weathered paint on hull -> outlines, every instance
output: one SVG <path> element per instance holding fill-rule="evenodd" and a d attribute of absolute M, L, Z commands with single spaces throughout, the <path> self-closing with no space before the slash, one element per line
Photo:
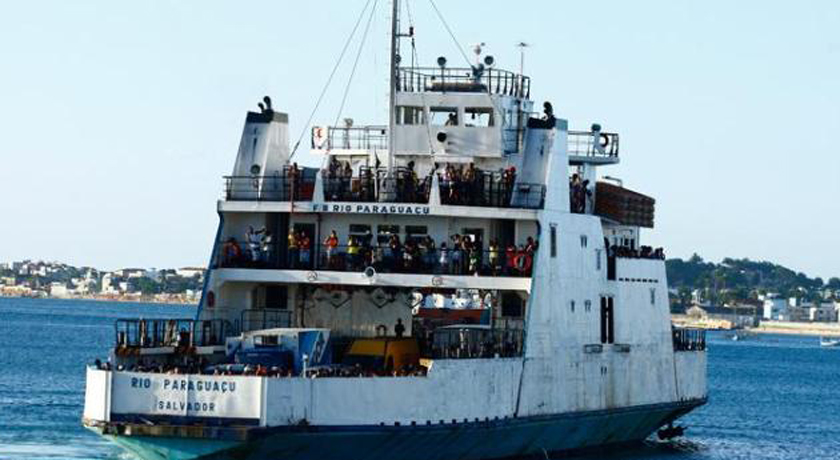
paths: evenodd
<path fill-rule="evenodd" d="M 146 460 L 176 459 L 231 460 L 235 459 L 266 460 L 393 460 L 396 456 L 402 460 L 472 460 L 530 456 L 559 453 L 620 445 L 642 441 L 660 427 L 702 404 L 706 400 L 693 400 L 679 403 L 642 406 L 628 408 L 489 422 L 393 427 L 288 427 L 271 429 L 257 439 L 231 446 L 230 442 L 203 439 L 109 436 L 116 442 Z"/>

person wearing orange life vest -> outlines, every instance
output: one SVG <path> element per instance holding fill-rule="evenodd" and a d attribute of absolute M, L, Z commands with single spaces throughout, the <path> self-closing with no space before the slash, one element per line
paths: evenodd
<path fill-rule="evenodd" d="M 505 261 L 506 265 L 505 270 L 507 275 L 511 276 L 515 274 L 516 270 L 516 256 L 517 254 L 515 245 L 509 244 L 506 249 L 505 254 Z"/>
<path fill-rule="evenodd" d="M 327 264 L 331 269 L 335 264 L 335 258 L 339 241 L 335 230 L 332 230 L 329 236 L 325 239 L 324 244 L 326 248 Z"/>

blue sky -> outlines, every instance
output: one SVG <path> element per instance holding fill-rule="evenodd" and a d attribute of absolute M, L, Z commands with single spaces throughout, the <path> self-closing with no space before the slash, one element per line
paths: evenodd
<path fill-rule="evenodd" d="M 245 113 L 265 94 L 271 94 L 278 109 L 289 112 L 293 138 L 299 133 L 364 1 L 301 2 L 141 1 L 34 1 L 5 3 L 0 20 L 0 176 L 0 261 L 32 257 L 105 267 L 205 265 L 217 224 L 215 202 L 222 190 L 221 176 L 231 171 Z M 840 149 L 836 138 L 840 120 L 840 3 L 825 1 L 644 1 L 532 2 L 436 0 L 463 47 L 482 41 L 502 68 L 519 68 L 518 41 L 534 44 L 526 53 L 525 70 L 533 79 L 533 95 L 536 101 L 550 100 L 573 129 L 586 129 L 593 121 L 620 133 L 623 163 L 607 172 L 624 179 L 627 186 L 657 198 L 657 227 L 646 240 L 665 247 L 669 256 L 688 256 L 695 251 L 714 261 L 726 256 L 772 260 L 813 275 L 840 276 L 840 252 L 834 239 L 840 224 Z M 385 121 L 388 2 L 379 2 L 344 114 L 366 124 Z M 463 60 L 426 0 L 411 1 L 421 61 L 430 64 L 440 54 L 459 64 Z M 352 59 L 347 59 L 315 121 L 333 123 Z"/>

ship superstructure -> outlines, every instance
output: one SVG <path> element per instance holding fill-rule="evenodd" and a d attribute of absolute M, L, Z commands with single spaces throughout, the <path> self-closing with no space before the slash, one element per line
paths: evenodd
<path fill-rule="evenodd" d="M 403 67 L 392 57 L 390 120 L 388 126 L 316 126 L 311 129 L 311 151 L 324 159 L 321 168 L 298 167 L 291 155 L 287 114 L 274 110 L 269 99 L 247 116 L 235 164 L 218 207 L 220 222 L 197 318 L 180 320 L 120 320 L 110 363 L 88 368 L 84 423 L 144 458 L 271 458 L 346 459 L 399 457 L 404 459 L 497 458 L 576 450 L 639 441 L 706 401 L 706 358 L 703 332 L 671 327 L 663 251 L 642 245 L 641 230 L 653 226 L 653 199 L 601 178 L 598 169 L 619 163 L 619 136 L 593 124 L 589 131 L 571 131 L 548 103 L 535 115 L 528 76 L 496 68 L 491 57 L 469 67 Z M 396 2 L 392 37 L 399 37 Z"/>

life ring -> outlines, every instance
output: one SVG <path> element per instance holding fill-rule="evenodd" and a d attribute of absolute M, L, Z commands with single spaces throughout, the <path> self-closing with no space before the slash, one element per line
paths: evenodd
<path fill-rule="evenodd" d="M 378 337 L 383 337 L 387 336 L 387 330 L 388 330 L 387 326 L 383 324 L 379 324 L 376 328 L 376 333 Z M 379 332 L 382 331 L 381 333 Z"/>
<path fill-rule="evenodd" d="M 610 141 L 609 137 L 608 135 L 604 133 L 600 133 L 599 136 L 599 144 L 601 148 L 605 148 L 609 145 Z"/>
<path fill-rule="evenodd" d="M 436 286 L 441 286 L 443 283 L 443 278 L 440 276 L 433 276 L 431 280 L 432 285 L 438 287 Z"/>

